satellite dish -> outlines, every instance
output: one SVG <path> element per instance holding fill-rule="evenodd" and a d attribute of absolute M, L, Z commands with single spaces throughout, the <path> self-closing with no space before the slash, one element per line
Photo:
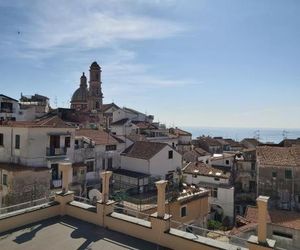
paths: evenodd
<path fill-rule="evenodd" d="M 88 195 L 90 200 L 92 203 L 95 203 L 103 198 L 102 197 L 101 191 L 100 193 L 97 189 L 94 189 L 90 190 Z"/>

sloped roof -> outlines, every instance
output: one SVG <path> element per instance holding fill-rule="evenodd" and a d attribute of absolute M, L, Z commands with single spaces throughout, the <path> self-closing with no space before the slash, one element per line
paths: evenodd
<path fill-rule="evenodd" d="M 17 102 L 19 101 L 15 99 L 5 95 L 1 94 L 0 93 L 0 97 L 5 97 L 3 98 L 9 99 L 13 101 Z"/>
<path fill-rule="evenodd" d="M 35 167 L 27 166 L 19 164 L 13 163 L 0 163 L 0 169 L 5 169 L 5 170 L 14 172 L 15 171 L 49 171 L 50 169 L 48 167 L 44 166 Z"/>
<path fill-rule="evenodd" d="M 15 127 L 42 127 L 61 128 L 73 128 L 56 115 L 52 116 L 47 116 L 43 118 L 38 119 L 34 121 L 8 121 L 2 122 L 2 126 Z"/>
<path fill-rule="evenodd" d="M 282 147 L 262 146 L 258 146 L 257 149 L 257 159 L 260 164 L 264 166 L 290 166 L 288 167 L 296 166 L 300 166 L 300 148 L 299 146 L 287 147 Z"/>
<path fill-rule="evenodd" d="M 128 157 L 142 159 L 148 160 L 155 156 L 158 153 L 165 147 L 169 145 L 165 143 L 152 142 L 144 141 L 136 141 L 136 142 L 124 150 L 121 154 L 122 155 Z"/>
<path fill-rule="evenodd" d="M 267 215 L 267 222 L 270 223 L 278 225 L 284 227 L 300 230 L 300 213 L 292 211 L 272 210 L 268 210 Z M 248 206 L 246 210 L 245 217 L 245 219 L 253 223 L 258 223 L 258 207 Z"/>
<path fill-rule="evenodd" d="M 172 134 L 179 136 L 192 136 L 192 134 L 186 131 L 176 127 L 175 128 L 171 128 L 169 129 Z"/>
<path fill-rule="evenodd" d="M 197 140 L 199 142 L 203 142 L 210 146 L 222 146 L 222 144 L 217 140 L 211 137 L 207 136 L 206 137 L 204 136 L 200 137 L 198 137 Z"/>
<path fill-rule="evenodd" d="M 197 147 L 192 150 L 195 151 L 199 156 L 203 156 L 212 155 L 210 153 L 203 149 L 201 148 Z"/>
<path fill-rule="evenodd" d="M 183 170 L 183 172 L 187 174 L 194 174 L 206 176 L 222 178 L 226 179 L 230 178 L 230 172 L 223 171 L 217 168 L 213 168 L 202 162 L 190 162 Z"/>
<path fill-rule="evenodd" d="M 241 143 L 246 142 L 250 143 L 254 146 L 258 146 L 260 143 L 257 139 L 253 138 L 244 138 L 241 142 Z"/>
<path fill-rule="evenodd" d="M 95 142 L 96 145 L 114 145 L 118 144 L 118 141 L 108 133 L 104 131 L 100 130 L 90 129 L 80 129 L 75 131 L 75 136 L 83 136 L 88 138 Z"/>
<path fill-rule="evenodd" d="M 114 103 L 113 102 L 108 104 L 103 104 L 102 107 L 102 111 L 104 112 L 109 109 L 113 107 L 118 108 L 116 109 L 120 109 L 120 107 L 119 107 Z"/>
<path fill-rule="evenodd" d="M 280 142 L 279 145 L 285 147 L 290 147 L 294 145 L 300 145 L 300 138 L 296 138 L 298 139 L 285 139 Z"/>
<path fill-rule="evenodd" d="M 232 147 L 243 147 L 243 145 L 236 141 L 232 139 L 228 138 L 223 140 L 225 141 Z"/>
<path fill-rule="evenodd" d="M 128 121 L 130 120 L 128 118 L 124 118 L 124 119 L 119 120 L 115 122 L 111 123 L 111 125 L 115 125 L 117 126 L 120 125 L 118 126 L 123 125 Z"/>
<path fill-rule="evenodd" d="M 142 129 L 158 129 L 157 127 L 150 123 L 145 121 L 133 121 L 131 122 L 139 128 Z"/>

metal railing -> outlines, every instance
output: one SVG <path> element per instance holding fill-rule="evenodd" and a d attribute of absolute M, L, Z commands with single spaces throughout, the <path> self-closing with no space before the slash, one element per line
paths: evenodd
<path fill-rule="evenodd" d="M 56 148 L 52 147 L 47 147 L 46 150 L 46 156 L 62 156 L 67 154 L 67 148 L 65 147 Z"/>
<path fill-rule="evenodd" d="M 54 197 L 56 196 L 47 196 L 49 197 L 44 197 L 39 199 L 33 200 L 27 202 L 21 203 L 15 205 L 3 207 L 0 208 L 0 214 L 4 214 L 12 212 L 19 210 L 33 207 L 39 205 L 46 204 L 52 201 L 54 201 Z"/>
<path fill-rule="evenodd" d="M 232 235 L 230 235 L 224 231 L 223 232 L 218 230 L 211 230 L 198 226 L 184 223 L 172 220 L 170 220 L 171 225 L 169 225 L 173 228 L 189 233 L 191 233 L 197 238 L 200 236 L 205 237 L 222 242 L 231 244 L 240 247 L 247 247 L 247 242 L 248 238 L 244 238 Z"/>
<path fill-rule="evenodd" d="M 91 203 L 94 203 L 89 199 L 85 197 L 79 196 L 74 196 L 74 200 L 79 202 L 91 205 L 96 205 Z"/>
<path fill-rule="evenodd" d="M 144 213 L 131 208 L 125 207 L 119 204 L 115 204 L 114 206 L 113 204 L 114 209 L 114 213 L 115 212 L 127 215 L 133 217 L 141 219 L 148 221 L 150 221 L 150 214 Z"/>

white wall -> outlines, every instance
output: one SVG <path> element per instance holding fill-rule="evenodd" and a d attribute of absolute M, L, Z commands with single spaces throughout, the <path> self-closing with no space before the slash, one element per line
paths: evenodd
<path fill-rule="evenodd" d="M 150 160 L 150 166 L 151 172 L 150 174 L 154 176 L 161 176 L 163 179 L 169 171 L 174 171 L 178 168 L 182 169 L 182 157 L 179 153 L 169 146 L 166 146 L 157 154 L 152 158 Z M 173 151 L 173 157 L 172 159 L 168 159 L 168 153 L 169 151 Z"/>
<path fill-rule="evenodd" d="M 229 219 L 232 219 L 234 215 L 234 189 L 233 187 L 229 188 L 226 188 L 218 187 L 217 192 L 217 197 L 210 197 L 209 202 L 211 205 L 213 204 L 221 206 L 223 208 L 224 216 L 227 216 L 231 218 Z"/>
<path fill-rule="evenodd" d="M 0 133 L 4 133 L 4 147 L 0 146 L 0 161 L 5 162 L 11 162 L 18 163 L 29 166 L 49 166 L 49 158 L 47 161 L 46 155 L 47 147 L 51 146 L 50 145 L 50 136 L 47 134 L 51 132 L 59 133 L 63 133 L 70 132 L 71 135 L 61 135 L 61 147 L 64 147 L 64 138 L 67 136 L 71 136 L 71 143 L 70 148 L 67 149 L 67 157 L 71 162 L 73 158 L 74 138 L 75 128 L 43 128 L 39 127 L 35 128 L 7 127 L 0 126 Z M 20 135 L 20 149 L 15 149 L 15 135 Z"/>
<path fill-rule="evenodd" d="M 0 97 L 0 107 L 1 109 L 1 102 L 11 103 L 12 105 L 12 113 L 8 113 L 4 112 L 2 114 L 0 109 L 0 119 L 3 118 L 5 120 L 7 118 L 16 118 L 14 119 L 19 120 L 19 113 L 20 107 L 18 102 L 10 99 L 6 99 L 5 97 L 1 96 Z"/>
<path fill-rule="evenodd" d="M 231 156 L 227 157 L 228 156 L 224 157 L 211 158 L 211 165 L 220 166 L 226 166 L 231 167 L 233 166 L 234 158 L 234 154 L 233 156 L 229 157 Z M 226 164 L 227 159 L 229 162 L 229 164 Z"/>
<path fill-rule="evenodd" d="M 198 177 L 193 177 L 193 175 L 192 174 L 188 174 L 184 173 L 185 179 L 185 181 L 189 184 L 197 184 L 201 183 L 214 184 L 228 184 L 229 182 L 229 180 L 227 179 L 217 177 L 213 176 L 214 177 L 199 175 L 196 176 Z M 219 178 L 219 180 L 214 179 L 216 178 Z"/>
<path fill-rule="evenodd" d="M 147 174 L 151 174 L 150 169 L 150 164 L 148 160 L 139 159 L 130 157 L 128 157 L 121 155 L 121 168 L 132 171 L 134 171 Z"/>

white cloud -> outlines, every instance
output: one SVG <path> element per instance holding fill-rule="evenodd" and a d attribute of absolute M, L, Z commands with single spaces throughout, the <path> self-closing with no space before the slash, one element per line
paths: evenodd
<path fill-rule="evenodd" d="M 150 39 L 161 39 L 173 36 L 187 29 L 185 26 L 179 23 L 161 18 L 148 15 L 141 15 L 135 11 L 131 11 L 125 3 L 130 5 L 128 1 L 68 1 L 39 1 L 28 16 L 30 23 L 30 29 L 24 35 L 24 40 L 28 47 L 32 49 L 48 49 L 62 47 L 80 49 L 84 50 L 88 49 L 108 47 L 117 42 L 128 41 L 138 41 Z"/>

